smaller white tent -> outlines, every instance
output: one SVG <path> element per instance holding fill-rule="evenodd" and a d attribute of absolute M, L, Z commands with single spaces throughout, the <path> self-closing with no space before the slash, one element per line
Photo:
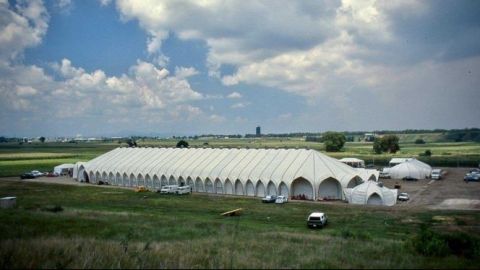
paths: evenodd
<path fill-rule="evenodd" d="M 75 165 L 73 164 L 60 164 L 62 165 L 55 166 L 54 169 L 54 173 L 58 174 L 59 175 L 63 175 L 68 174 L 69 170 L 71 170 L 73 171 Z"/>
<path fill-rule="evenodd" d="M 397 179 L 401 179 L 405 177 L 411 177 L 417 179 L 424 179 L 430 177 L 432 169 L 431 166 L 416 159 L 413 158 L 409 160 L 393 167 L 388 170 L 392 178 Z"/>
<path fill-rule="evenodd" d="M 393 167 L 397 165 L 408 161 L 412 159 L 413 158 L 392 158 L 389 163 L 389 166 L 392 167 Z"/>
<path fill-rule="evenodd" d="M 343 158 L 339 160 L 341 162 L 355 168 L 363 168 L 365 167 L 365 163 L 364 160 L 359 159 L 355 158 Z"/>
<path fill-rule="evenodd" d="M 375 205 L 379 205 L 392 206 L 396 204 L 398 190 L 394 189 L 390 189 L 385 187 L 379 183 L 372 181 L 367 181 L 353 188 L 345 188 L 344 190 L 345 196 L 348 202 L 352 204 L 359 204 L 366 205 L 364 204 Z"/>

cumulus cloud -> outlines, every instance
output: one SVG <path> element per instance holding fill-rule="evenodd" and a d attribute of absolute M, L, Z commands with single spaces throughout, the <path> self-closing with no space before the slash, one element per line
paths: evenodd
<path fill-rule="evenodd" d="M 230 93 L 228 96 L 227 94 L 227 98 L 233 99 L 237 99 L 242 98 L 242 95 L 240 93 L 236 92 L 234 92 Z"/>
<path fill-rule="evenodd" d="M 232 105 L 231 106 L 232 109 L 238 109 L 247 107 L 250 103 L 246 102 L 239 102 L 237 103 L 236 103 Z"/>

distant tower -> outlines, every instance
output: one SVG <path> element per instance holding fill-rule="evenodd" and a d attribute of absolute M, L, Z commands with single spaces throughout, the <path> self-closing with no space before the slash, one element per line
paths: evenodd
<path fill-rule="evenodd" d="M 256 128 L 256 136 L 259 137 L 261 136 L 261 128 L 262 127 L 258 126 Z"/>

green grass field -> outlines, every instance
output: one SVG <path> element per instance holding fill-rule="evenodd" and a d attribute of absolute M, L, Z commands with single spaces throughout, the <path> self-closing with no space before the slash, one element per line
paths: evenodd
<path fill-rule="evenodd" d="M 0 143 L 0 177 L 9 176 L 15 176 L 30 170 L 52 171 L 55 165 L 80 161 L 87 161 L 115 148 L 127 144 L 109 143 L 90 143 L 85 142 L 77 144 L 61 143 L 38 143 L 30 144 Z M 395 154 L 385 154 L 377 155 L 372 152 L 372 143 L 356 142 L 348 142 L 342 151 L 327 154 L 335 158 L 350 157 L 355 157 L 363 159 L 368 163 L 384 167 L 392 157 L 415 157 L 428 163 L 433 166 L 466 167 L 477 167 L 480 161 L 480 143 L 469 142 L 449 143 L 428 143 L 419 145 L 412 143 L 400 143 L 401 150 Z M 213 147 L 224 148 L 228 147 L 249 148 L 307 148 L 325 152 L 324 144 L 316 142 L 307 142 L 301 138 L 253 138 L 249 139 L 209 139 L 189 140 L 190 147 Z M 149 146 L 158 147 L 175 147 L 177 140 L 170 139 L 163 139 L 161 140 L 140 140 L 136 143 L 141 147 Z M 433 153 L 431 157 L 419 156 L 428 149 Z"/>
<path fill-rule="evenodd" d="M 257 199 L 200 195 L 171 196 L 154 193 L 136 193 L 131 190 L 90 186 L 85 187 L 6 181 L 0 181 L 0 196 L 17 196 L 17 207 L 13 209 L 0 209 L 0 263 L 1 269 L 12 268 L 479 268 L 480 248 L 478 239 L 480 212 L 412 210 L 400 208 L 374 207 L 357 207 L 345 204 L 291 202 L 285 205 L 263 204 Z M 325 211 L 329 217 L 329 225 L 321 230 L 311 230 L 306 227 L 305 218 L 311 211 Z M 244 208 L 243 216 L 238 217 L 221 217 L 220 213 L 237 208 Z M 423 224 L 429 227 L 428 234 L 422 234 L 420 228 Z M 419 244 L 430 248 L 425 252 L 414 247 Z M 60 206 L 64 210 L 55 212 L 55 206 Z M 427 240 L 418 237 L 427 235 Z"/>

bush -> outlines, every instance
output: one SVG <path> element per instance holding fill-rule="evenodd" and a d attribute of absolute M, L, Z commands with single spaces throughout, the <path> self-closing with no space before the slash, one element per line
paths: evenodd
<path fill-rule="evenodd" d="M 323 134 L 322 138 L 323 144 L 324 142 L 326 151 L 330 152 L 334 152 L 338 151 L 342 149 L 346 141 L 345 135 L 341 133 L 337 132 L 327 132 Z"/>
<path fill-rule="evenodd" d="M 375 138 L 373 146 L 373 149 L 376 154 L 380 154 L 383 152 L 395 153 L 400 150 L 399 143 L 399 137 L 395 135 L 386 135 L 381 138 Z"/>
<path fill-rule="evenodd" d="M 188 142 L 187 142 L 184 140 L 180 140 L 176 145 L 177 148 L 188 148 L 189 146 Z"/>
<path fill-rule="evenodd" d="M 422 139 L 416 139 L 415 142 L 415 144 L 425 144 L 426 142 Z"/>
<path fill-rule="evenodd" d="M 445 240 L 438 234 L 434 232 L 429 229 L 424 225 L 422 225 L 419 235 L 415 236 L 412 240 L 412 245 L 416 252 L 426 256 L 437 256 L 439 257 L 447 255 L 449 252 L 449 248 Z"/>

